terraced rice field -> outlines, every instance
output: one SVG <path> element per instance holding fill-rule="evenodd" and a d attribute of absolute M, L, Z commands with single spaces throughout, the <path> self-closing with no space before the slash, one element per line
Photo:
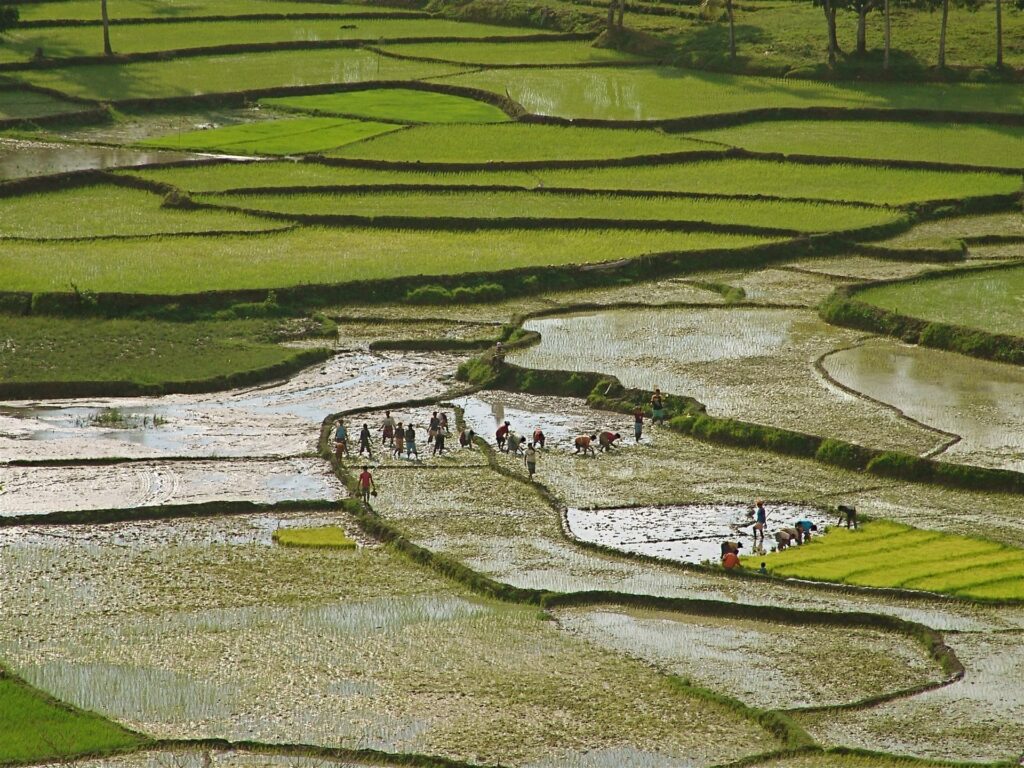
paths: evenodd
<path fill-rule="evenodd" d="M 725 62 L 724 25 L 687 5 L 630 3 L 624 31 L 606 33 L 601 1 L 344 3 L 285 0 L 112 0 L 109 58 L 95 0 L 17 2 L 23 22 L 0 36 L 0 613 L 0 764 L 85 768 L 250 768 L 417 764 L 522 768 L 899 768 L 1017 761 L 1023 735 L 1024 523 L 1020 513 L 1024 390 L 1019 367 L 904 344 L 831 313 L 843 295 L 917 317 L 1021 337 L 1021 90 L 1010 74 L 958 68 L 993 8 L 951 10 L 948 82 L 905 82 L 914 56 L 937 24 L 915 9 L 893 8 L 895 69 L 879 83 L 872 58 L 844 55 L 833 72 L 797 64 L 820 56 L 820 11 L 755 1 L 735 6 L 741 61 Z M 823 529 L 807 546 L 772 553 L 775 532 L 805 518 Z M 1019 61 L 1019 12 L 1003 3 L 1009 66 Z M 854 533 L 835 527 L 837 503 L 856 506 L 866 524 Z M 742 543 L 742 576 L 720 564 L 723 541 Z M 495 446 L 506 423 L 512 445 L 543 444 L 527 456 Z M 415 451 L 386 437 L 391 422 L 412 430 Z M 766 501 L 766 539 L 755 538 L 753 502 Z M 666 423 L 653 423 L 654 388 L 667 397 Z M 603 432 L 615 442 L 592 455 L 581 447 Z M 840 36 L 847 51 L 854 14 L 840 14 Z M 717 73 L 675 65 L 712 60 Z M 727 71 L 792 72 L 783 79 Z M 358 477 L 373 473 L 367 503 Z"/>

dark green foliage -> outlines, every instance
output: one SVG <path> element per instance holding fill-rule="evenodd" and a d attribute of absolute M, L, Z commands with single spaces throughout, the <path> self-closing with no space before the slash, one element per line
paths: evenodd
<path fill-rule="evenodd" d="M 227 309 L 214 314 L 214 319 L 219 320 L 246 319 L 255 319 L 277 317 L 284 316 L 288 312 L 279 305 L 276 292 L 269 291 L 266 298 L 263 302 L 246 302 L 235 304 Z"/>
<path fill-rule="evenodd" d="M 9 5 L 0 5 L 0 34 L 7 30 L 16 26 L 19 20 L 19 10 L 17 6 Z"/>
<path fill-rule="evenodd" d="M 872 451 L 861 446 L 833 439 L 824 439 L 815 453 L 815 458 L 819 461 L 852 470 L 863 470 L 871 459 Z"/>
<path fill-rule="evenodd" d="M 0 314 L 21 316 L 27 314 L 30 310 L 32 302 L 32 297 L 27 294 L 0 294 Z"/>
<path fill-rule="evenodd" d="M 875 474 L 903 479 L 923 481 L 929 481 L 933 478 L 932 462 L 909 454 L 887 451 L 876 455 L 867 463 L 867 470 Z"/>
<path fill-rule="evenodd" d="M 406 302 L 414 304 L 437 305 L 455 303 L 459 304 L 478 303 L 502 300 L 505 296 L 505 287 L 497 283 L 487 283 L 474 286 L 457 286 L 452 290 L 440 285 L 430 285 L 422 286 L 409 290 L 405 297 Z"/>

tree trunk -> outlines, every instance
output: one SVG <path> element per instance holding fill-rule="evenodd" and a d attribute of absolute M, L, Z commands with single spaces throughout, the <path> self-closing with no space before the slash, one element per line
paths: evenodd
<path fill-rule="evenodd" d="M 615 19 L 616 0 L 609 0 L 608 6 L 607 27 L 608 32 L 611 33 L 613 30 Z"/>
<path fill-rule="evenodd" d="M 729 26 L 729 53 L 731 61 L 736 59 L 736 44 L 734 22 L 734 13 L 732 0 L 726 0 L 726 7 Z"/>
<path fill-rule="evenodd" d="M 623 29 L 624 23 L 624 15 L 626 0 L 619 0 L 618 7 L 618 14 L 617 25 L 620 30 Z"/>
<path fill-rule="evenodd" d="M 939 39 L 938 68 L 943 69 L 946 65 L 946 39 L 948 20 L 949 4 L 949 0 L 943 0 L 942 5 L 941 25 Z"/>
<path fill-rule="evenodd" d="M 828 64 L 833 67 L 836 63 L 837 48 L 838 49 L 836 36 L 834 11 L 831 0 L 823 0 L 822 4 L 823 10 L 826 20 L 828 35 L 828 44 L 827 48 L 828 54 Z"/>
<path fill-rule="evenodd" d="M 110 41 L 109 26 L 109 20 L 107 6 L 107 0 L 101 0 L 101 12 L 103 32 L 104 55 L 111 56 L 113 53 Z"/>
<path fill-rule="evenodd" d="M 865 3 L 858 11 L 857 42 L 857 54 L 862 56 L 866 54 L 866 17 L 870 7 Z"/>
<path fill-rule="evenodd" d="M 890 11 L 890 0 L 884 0 L 884 44 L 883 69 L 888 70 L 890 66 L 891 34 Z"/>
<path fill-rule="evenodd" d="M 1003 69 L 1003 44 L 1002 15 L 1001 0 L 995 0 L 996 24 L 996 68 Z"/>

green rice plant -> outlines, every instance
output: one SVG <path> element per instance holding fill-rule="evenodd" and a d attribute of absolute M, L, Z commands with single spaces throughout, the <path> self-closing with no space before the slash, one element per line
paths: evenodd
<path fill-rule="evenodd" d="M 140 241 L 89 241 L 69 249 L 58 244 L 19 242 L 6 246 L 0 266 L 0 284 L 13 291 L 68 291 L 73 283 L 82 290 L 176 294 L 249 288 L 268 289 L 305 284 L 333 284 L 419 275 L 448 275 L 578 263 L 594 263 L 669 251 L 679 252 L 739 248 L 772 242 L 764 238 L 713 233 L 639 232 L 628 230 L 506 230 L 470 232 L 298 228 L 288 231 L 249 236 L 191 237 L 155 237 Z"/>
<path fill-rule="evenodd" d="M 400 129 L 397 125 L 349 119 L 321 117 L 298 117 L 232 125 L 218 128 L 171 134 L 141 142 L 142 146 L 165 148 L 220 151 L 228 153 L 249 154 L 297 155 L 320 152 Z"/>
<path fill-rule="evenodd" d="M 627 130 L 592 128 L 570 128 L 537 124 L 506 123 L 493 125 L 419 126 L 355 146 L 342 148 L 326 154 L 334 157 L 382 160 L 391 162 L 478 163 L 527 160 L 531 161 L 601 159 L 689 151 L 705 151 L 709 147 L 683 137 L 650 130 Z"/>
<path fill-rule="evenodd" d="M 1021 297 L 1024 293 L 1024 267 L 954 275 L 940 278 L 891 284 L 869 289 L 857 294 L 857 299 L 898 313 L 934 322 L 965 326 L 995 333 L 1024 336 L 1024 314 L 1021 310 Z"/>
<path fill-rule="evenodd" d="M 760 152 L 775 152 L 842 157 L 888 159 L 1024 168 L 1024 127 L 992 125 L 930 123 L 906 123 L 882 121 L 827 121 L 808 120 L 760 122 L 687 134 L 694 137 Z"/>
<path fill-rule="evenodd" d="M 173 184 L 194 192 L 214 192 L 237 188 L 257 188 L 400 184 L 462 186 L 502 185 L 532 189 L 536 187 L 641 192 L 676 192 L 723 195 L 757 195 L 898 205 L 912 202 L 972 196 L 1013 193 L 1019 189 L 1020 181 L 1008 176 L 989 173 L 957 173 L 922 170 L 901 170 L 849 165 L 823 166 L 753 160 L 724 159 L 689 163 L 574 169 L 538 169 L 530 172 L 510 171 L 434 172 L 333 167 L 304 163 L 227 164 L 151 170 L 133 170 L 126 172 L 150 180 Z M 566 132 L 552 134 L 548 154 L 578 154 L 570 144 L 563 149 L 557 139 L 580 129 L 558 129 Z M 513 148 L 513 159 L 527 159 L 534 150 L 520 147 Z M 625 152 L 636 152 L 636 145 L 619 148 Z M 533 137 L 543 133 L 523 134 Z M 451 156 L 458 157 L 455 147 Z"/>
<path fill-rule="evenodd" d="M 431 192 L 336 194 L 223 195 L 203 196 L 197 199 L 214 204 L 293 215 L 432 217 L 555 219 L 593 219 L 603 221 L 688 221 L 815 232 L 855 229 L 894 223 L 903 217 L 902 212 L 892 209 L 769 200 L 733 200 L 717 198 L 686 198 L 667 196 L 589 194 L 585 195 L 554 194 L 545 192 L 468 192 Z"/>
<path fill-rule="evenodd" d="M 826 107 L 1004 112 L 1014 114 L 1024 109 L 1024 93 L 1014 84 L 985 85 L 822 82 L 790 78 L 778 79 L 665 68 L 606 68 L 583 70 L 547 68 L 530 70 L 496 69 L 460 75 L 446 81 L 509 95 L 533 113 L 565 117 L 628 120 L 667 119 L 777 107 Z"/>
<path fill-rule="evenodd" d="M 89 108 L 85 105 L 61 99 L 55 96 L 28 90 L 0 88 L 0 119 L 14 119 L 40 117 L 55 114 L 77 112 Z"/>
<path fill-rule="evenodd" d="M 534 35 L 536 30 L 451 21 L 440 19 L 309 19 L 273 21 L 223 21 L 116 25 L 111 32 L 112 45 L 118 53 L 127 54 L 214 46 L 353 39 L 376 41 L 422 37 L 470 38 L 492 36 Z M 93 27 L 83 26 L 37 28 L 16 28 L 6 35 L 0 50 L 0 60 L 28 60 L 40 47 L 49 58 L 103 54 L 102 38 Z M 274 13 L 274 4 L 266 3 L 264 12 Z M 330 11 L 330 7 L 321 6 L 320 12 Z"/>
<path fill-rule="evenodd" d="M 328 8 L 321 2 L 304 2 L 300 0 L 120 0 L 109 4 L 110 19 L 179 17 L 184 18 L 207 15 L 232 15 L 278 13 L 282 14 L 305 13 L 365 13 L 368 9 L 365 5 L 357 4 L 332 3 Z M 99 20 L 100 16 L 99 4 L 90 0 L 62 0 L 58 2 L 36 2 L 21 4 L 21 19 L 26 21 L 76 19 Z M 400 9 L 387 8 L 388 13 L 400 14 L 405 12 Z"/>
<path fill-rule="evenodd" d="M 642 61 L 641 57 L 608 48 L 597 48 L 585 41 L 553 41 L 549 42 L 515 43 L 495 43 L 481 42 L 411 43 L 385 46 L 382 50 L 401 56 L 434 59 L 457 63 L 478 64 L 492 66 L 535 65 L 558 65 Z"/>
<path fill-rule="evenodd" d="M 385 120 L 413 123 L 490 123 L 508 121 L 508 115 L 496 106 L 474 99 L 436 92 L 399 88 L 388 88 L 305 96 L 264 99 L 261 103 L 269 107 L 311 113 L 354 117 L 371 120 Z"/>
<path fill-rule="evenodd" d="M 1024 550 L 982 539 L 922 530 L 887 521 L 867 521 L 857 530 L 835 528 L 803 545 L 778 552 L 744 558 L 748 566 L 764 561 L 772 574 L 787 577 L 838 582 L 871 587 L 897 587 L 941 592 L 979 599 L 1018 599 L 1024 595 Z"/>
<path fill-rule="evenodd" d="M 147 191 L 109 184 L 97 184 L 0 198 L 0 237 L 41 238 L 54 239 L 203 232 L 250 232 L 280 229 L 284 224 L 228 211 L 200 210 L 163 206 L 161 196 Z"/>
<path fill-rule="evenodd" d="M 341 50 L 306 50 L 191 57 L 149 62 L 123 63 L 116 62 L 45 69 L 19 71 L 17 75 L 21 80 L 81 97 L 114 102 L 127 99 L 154 99 L 210 93 L 227 93 L 290 86 L 347 83 L 375 80 L 405 80 L 439 76 L 457 71 L 456 66 L 389 59 L 365 50 L 345 49 Z"/>
<path fill-rule="evenodd" d="M 95 714 L 69 707 L 48 697 L 0 669 L 0 763 L 37 763 L 61 760 L 87 754 L 141 747 L 148 741 Z"/>
<path fill-rule="evenodd" d="M 146 385 L 205 380 L 280 366 L 296 359 L 302 351 L 275 343 L 277 324 L 264 320 L 239 320 L 227 322 L 198 321 L 190 323 L 117 319 L 112 320 L 0 316 L 0 380 L 7 383 L 92 381 L 97 382 L 129 382 Z"/>
<path fill-rule="evenodd" d="M 325 526 L 313 528 L 280 528 L 274 531 L 272 538 L 274 542 L 282 546 L 290 546 L 335 549 L 352 550 L 356 549 L 356 542 L 346 536 L 344 530 L 336 526 Z"/>

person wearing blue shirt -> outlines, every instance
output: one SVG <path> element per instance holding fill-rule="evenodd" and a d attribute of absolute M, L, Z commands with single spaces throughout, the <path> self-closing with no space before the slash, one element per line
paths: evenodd
<path fill-rule="evenodd" d="M 753 528 L 755 543 L 760 535 L 762 545 L 764 541 L 764 533 L 767 521 L 767 515 L 763 500 L 756 500 L 755 513 L 755 522 Z"/>
<path fill-rule="evenodd" d="M 797 521 L 794 525 L 797 532 L 797 543 L 802 544 L 805 540 L 809 541 L 811 537 L 811 531 L 818 531 L 818 526 L 811 521 L 806 519 Z"/>
<path fill-rule="evenodd" d="M 343 422 L 339 421 L 335 435 L 335 454 L 338 459 L 349 455 L 347 443 L 347 430 Z"/>

